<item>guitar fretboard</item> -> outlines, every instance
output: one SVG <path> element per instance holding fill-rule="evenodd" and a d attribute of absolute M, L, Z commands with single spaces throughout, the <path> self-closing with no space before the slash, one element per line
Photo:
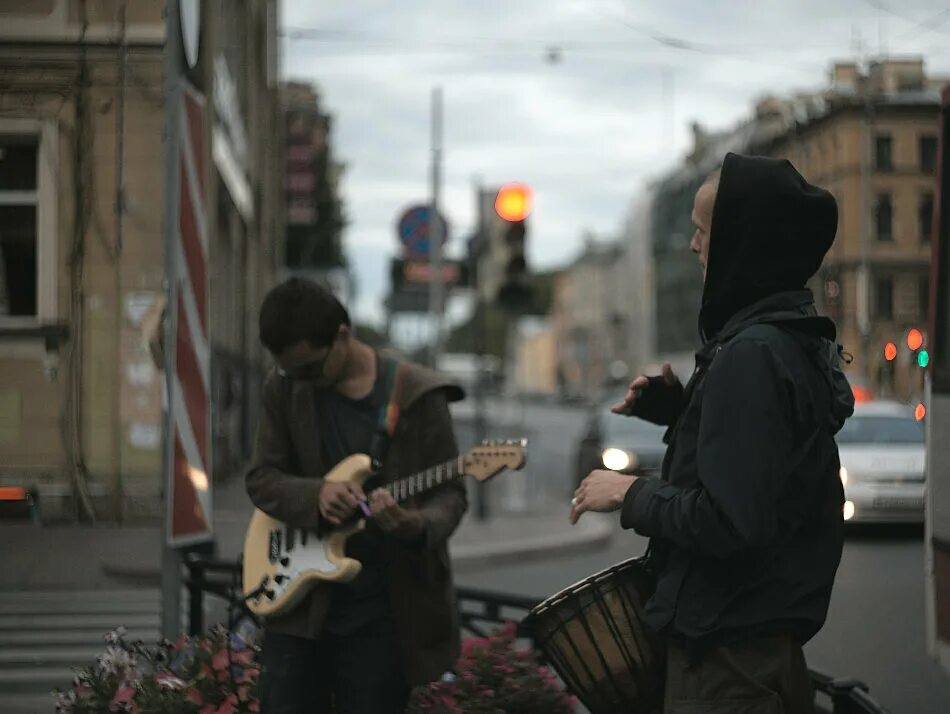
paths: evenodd
<path fill-rule="evenodd" d="M 392 482 L 384 487 L 394 498 L 399 503 L 464 475 L 464 455 L 460 455 L 455 459 L 442 463 L 410 476 Z"/>

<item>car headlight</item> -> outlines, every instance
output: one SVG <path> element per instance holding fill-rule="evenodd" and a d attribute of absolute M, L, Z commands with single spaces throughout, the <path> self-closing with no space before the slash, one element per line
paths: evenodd
<path fill-rule="evenodd" d="M 634 467 L 636 463 L 636 458 L 632 452 L 622 449 L 612 447 L 605 449 L 602 453 L 602 462 L 606 469 L 617 471 L 622 471 Z"/>
<path fill-rule="evenodd" d="M 843 465 L 839 470 L 839 475 L 842 485 L 846 486 L 848 482 L 848 471 Z"/>

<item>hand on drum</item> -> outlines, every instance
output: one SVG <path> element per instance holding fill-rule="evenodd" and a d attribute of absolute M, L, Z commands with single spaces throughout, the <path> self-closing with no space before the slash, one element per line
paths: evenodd
<path fill-rule="evenodd" d="M 589 511 L 605 513 L 612 512 L 620 509 L 627 491 L 638 477 L 603 469 L 598 469 L 592 471 L 581 483 L 575 493 L 571 503 L 570 521 L 572 525 L 576 524 L 582 514 Z"/>

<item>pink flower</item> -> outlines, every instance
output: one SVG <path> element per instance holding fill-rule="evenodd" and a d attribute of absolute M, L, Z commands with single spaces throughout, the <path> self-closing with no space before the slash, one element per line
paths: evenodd
<path fill-rule="evenodd" d="M 462 656 L 470 655 L 475 652 L 483 650 L 490 644 L 488 639 L 484 638 L 467 638 L 462 644 Z"/>
<path fill-rule="evenodd" d="M 218 671 L 226 671 L 228 664 L 228 650 L 222 649 L 216 653 L 212 659 L 212 667 Z"/>
<path fill-rule="evenodd" d="M 222 703 L 214 713 L 215 714 L 235 714 L 236 697 L 234 702 L 232 700 L 233 694 L 231 694 L 226 701 Z"/>
<path fill-rule="evenodd" d="M 186 698 L 194 704 L 199 706 L 203 704 L 203 699 L 200 692 L 194 687 L 190 687 L 186 693 Z"/>
<path fill-rule="evenodd" d="M 131 702 L 135 697 L 135 688 L 127 685 L 118 689 L 112 699 L 112 705 L 121 704 L 124 702 Z"/>
<path fill-rule="evenodd" d="M 245 664 L 250 664 L 253 662 L 254 652 L 250 650 L 242 650 L 244 651 L 232 653 L 231 661 L 234 663 Z"/>
<path fill-rule="evenodd" d="M 249 705 L 248 709 L 252 712 L 259 712 L 260 710 L 259 703 L 256 701 L 252 701 Z"/>

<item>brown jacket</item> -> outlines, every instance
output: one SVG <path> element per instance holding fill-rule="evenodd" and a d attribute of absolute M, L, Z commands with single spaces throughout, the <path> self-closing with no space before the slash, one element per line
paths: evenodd
<path fill-rule="evenodd" d="M 454 481 L 408 502 L 425 516 L 425 536 L 420 544 L 408 544 L 391 537 L 381 541 L 391 609 L 410 684 L 432 682 L 452 666 L 459 653 L 459 625 L 447 543 L 467 508 L 464 483 Z M 316 404 L 320 391 L 308 383 L 291 381 L 272 372 L 265 381 L 254 455 L 246 480 L 247 491 L 256 508 L 290 525 L 315 529 L 321 526 L 317 496 L 325 475 L 335 464 L 323 463 Z M 383 473 L 384 482 L 412 474 L 456 457 L 458 452 L 447 403 L 463 398 L 463 391 L 433 371 L 408 364 L 399 393 L 400 417 L 388 451 Z M 268 619 L 266 626 L 271 631 L 315 639 L 322 629 L 330 599 L 330 586 L 317 585 L 304 602 L 287 615 Z"/>

